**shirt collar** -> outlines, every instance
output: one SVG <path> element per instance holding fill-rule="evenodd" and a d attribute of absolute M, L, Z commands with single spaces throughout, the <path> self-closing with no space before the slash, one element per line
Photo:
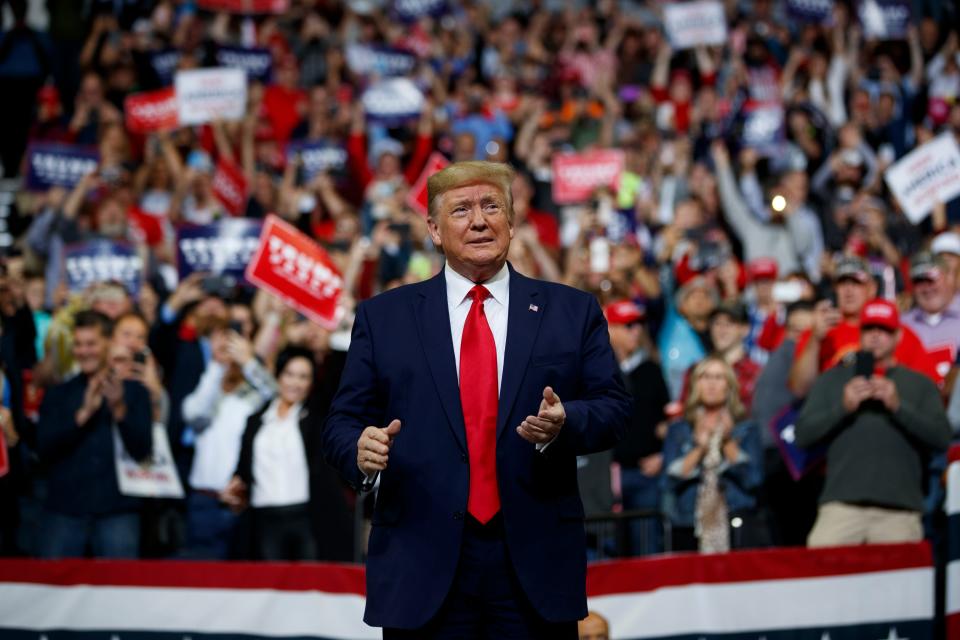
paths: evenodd
<path fill-rule="evenodd" d="M 646 355 L 643 349 L 639 349 L 620 363 L 621 372 L 625 374 L 629 374 L 642 364 L 646 360 Z"/>
<path fill-rule="evenodd" d="M 280 401 L 279 397 L 273 399 L 263 416 L 262 423 L 273 422 L 280 422 L 299 421 L 299 416 L 302 408 L 300 403 L 293 405 L 285 418 L 281 419 L 278 415 L 278 406 Z"/>
<path fill-rule="evenodd" d="M 465 301 L 471 289 L 477 284 L 457 272 L 448 265 L 444 266 L 444 274 L 449 308 L 454 309 Z M 509 290 L 509 269 L 505 262 L 500 271 L 491 278 L 481 283 L 489 292 L 491 298 L 503 305 Z"/>

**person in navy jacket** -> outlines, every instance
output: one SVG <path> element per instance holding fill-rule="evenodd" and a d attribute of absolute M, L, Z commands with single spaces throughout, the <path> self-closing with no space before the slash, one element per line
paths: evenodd
<path fill-rule="evenodd" d="M 41 557 L 82 557 L 88 552 L 96 557 L 133 558 L 138 557 L 140 532 L 139 499 L 120 494 L 116 473 L 113 428 L 115 424 L 125 450 L 136 460 L 148 458 L 152 453 L 151 404 L 147 389 L 139 382 L 121 379 L 110 368 L 107 358 L 112 329 L 110 319 L 97 311 L 83 311 L 76 315 L 73 333 L 73 354 L 80 373 L 46 392 L 40 408 L 37 432 L 38 453 L 49 469 L 45 524 L 38 551 Z"/>
<path fill-rule="evenodd" d="M 578 492 L 576 456 L 611 448 L 625 432 L 630 408 L 599 305 L 589 293 L 521 276 L 505 261 L 514 229 L 510 188 L 514 173 L 506 164 L 465 162 L 452 165 L 428 179 L 429 229 L 433 242 L 445 255 L 446 267 L 434 278 L 385 293 L 358 305 L 346 366 L 321 439 L 325 457 L 357 489 L 379 484 L 368 549 L 366 623 L 384 628 L 384 638 L 577 638 L 577 620 L 586 616 L 583 509 Z"/>

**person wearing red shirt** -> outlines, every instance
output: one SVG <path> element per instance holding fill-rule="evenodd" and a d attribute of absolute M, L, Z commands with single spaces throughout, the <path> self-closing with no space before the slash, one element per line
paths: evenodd
<path fill-rule="evenodd" d="M 806 396 L 819 374 L 841 362 L 860 348 L 860 314 L 865 304 L 876 296 L 877 286 L 864 261 L 856 256 L 843 256 L 837 263 L 834 274 L 834 289 L 837 301 L 836 307 L 828 300 L 822 300 L 815 306 L 813 327 L 799 336 L 795 353 L 795 361 L 790 371 L 789 386 L 797 396 Z M 903 327 L 895 353 L 898 362 L 933 379 L 936 375 L 925 348 L 915 333 L 907 327 Z"/>

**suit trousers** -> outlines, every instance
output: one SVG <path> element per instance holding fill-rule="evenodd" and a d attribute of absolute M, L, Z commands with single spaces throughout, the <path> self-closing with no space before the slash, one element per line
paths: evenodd
<path fill-rule="evenodd" d="M 501 513 L 483 526 L 471 516 L 467 514 L 458 567 L 449 594 L 435 617 L 424 628 L 413 630 L 384 629 L 383 638 L 388 640 L 574 640 L 578 637 L 577 620 L 555 623 L 544 620 L 535 610 L 527 598 L 513 569 L 506 543 Z"/>

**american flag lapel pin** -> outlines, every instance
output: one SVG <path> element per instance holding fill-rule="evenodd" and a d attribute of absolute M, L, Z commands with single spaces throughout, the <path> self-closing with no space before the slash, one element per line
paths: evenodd
<path fill-rule="evenodd" d="M 528 308 L 528 310 L 534 312 L 538 312 L 539 308 L 537 305 L 531 304 L 530 304 Z"/>

